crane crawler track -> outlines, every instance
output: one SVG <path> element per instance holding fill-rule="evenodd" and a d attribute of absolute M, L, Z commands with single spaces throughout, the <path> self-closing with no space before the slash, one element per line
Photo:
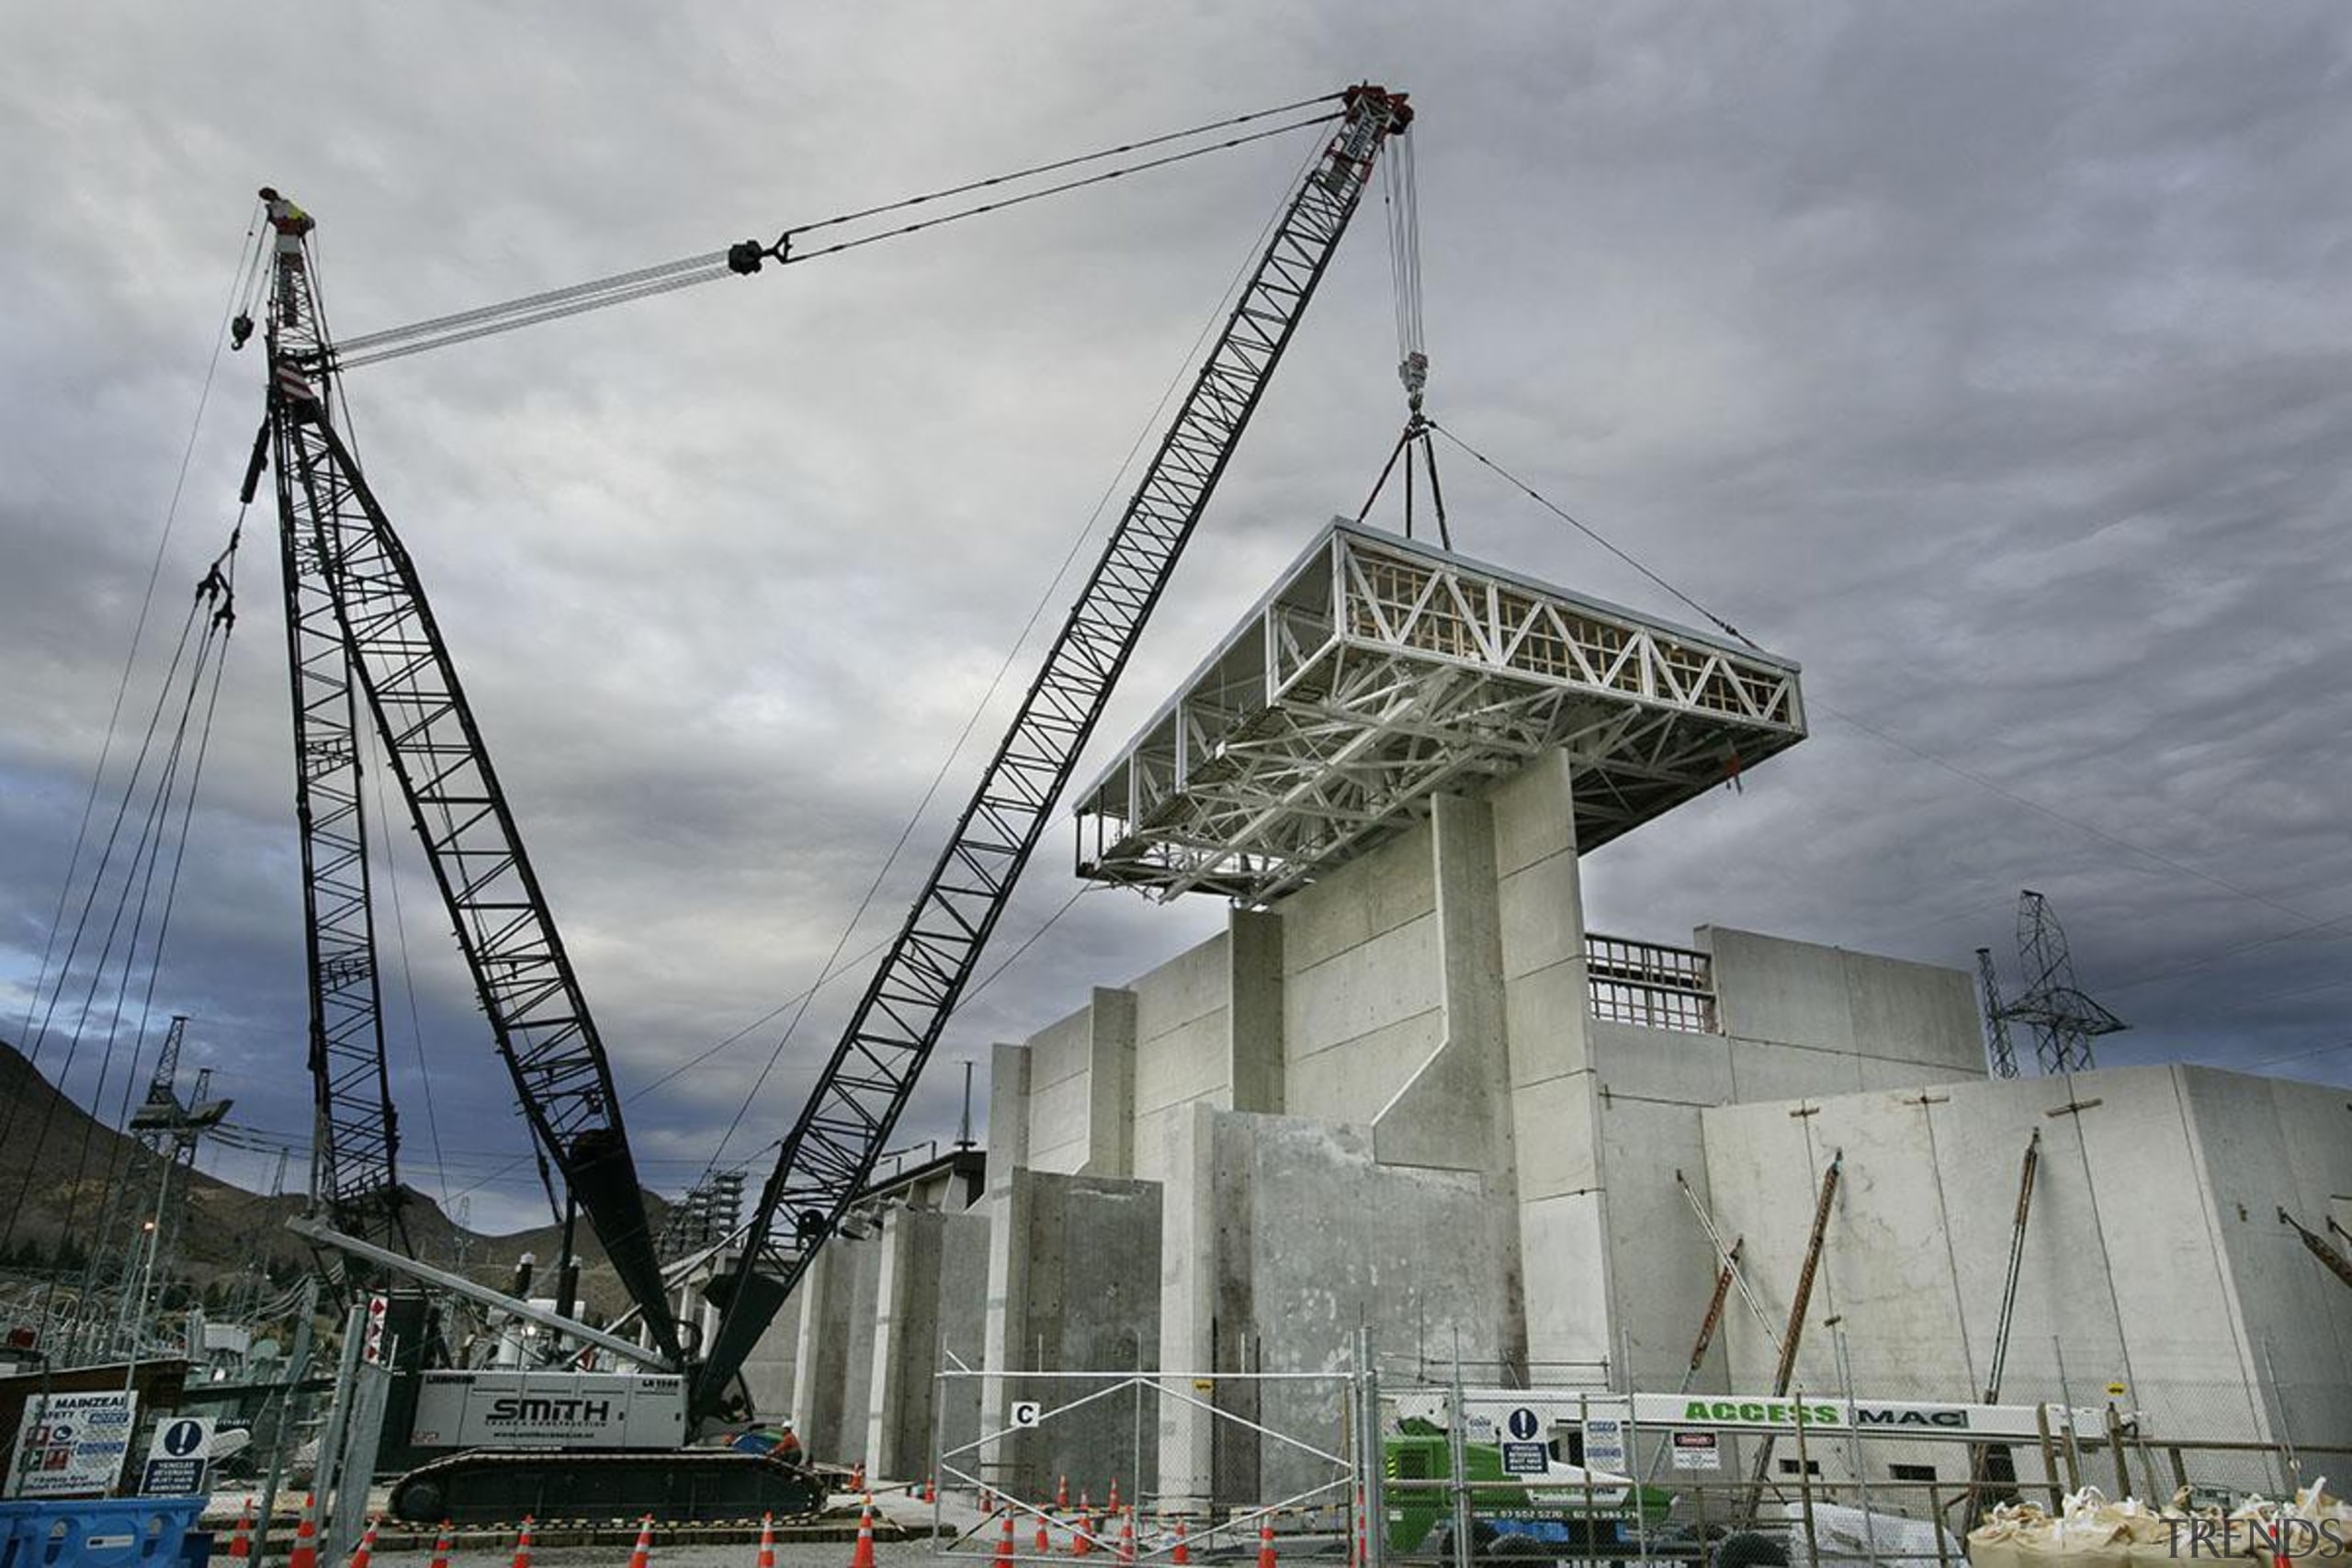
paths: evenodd
<path fill-rule="evenodd" d="M 778 1521 L 815 1518 L 849 1475 L 826 1467 L 803 1467 L 775 1457 L 727 1450 L 639 1450 L 591 1452 L 548 1450 L 474 1450 L 429 1461 L 404 1474 L 393 1486 L 388 1503 L 391 1517 L 420 1524 L 493 1525 L 530 1517 L 651 1517 L 660 1523 L 775 1516 Z"/>

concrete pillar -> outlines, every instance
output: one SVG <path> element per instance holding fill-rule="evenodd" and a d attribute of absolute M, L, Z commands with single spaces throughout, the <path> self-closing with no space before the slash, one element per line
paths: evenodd
<path fill-rule="evenodd" d="M 1220 1224 L 1214 1135 L 1218 1111 L 1205 1102 L 1196 1102 L 1165 1122 L 1167 1146 L 1163 1165 L 1160 1321 L 1162 1370 L 1178 1380 L 1211 1374 L 1216 1370 Z M 1214 1494 L 1215 1421 L 1182 1399 L 1160 1400 L 1158 1461 L 1164 1512 L 1196 1514 L 1206 1512 Z"/>
<path fill-rule="evenodd" d="M 853 1461 L 858 1456 L 847 1454 L 840 1444 L 842 1381 L 841 1365 L 845 1350 L 845 1314 L 833 1309 L 833 1277 L 839 1269 L 839 1247 L 830 1246 L 818 1252 L 797 1289 L 801 1307 L 795 1357 L 796 1377 L 794 1415 L 797 1431 L 808 1451 L 820 1457 Z"/>
<path fill-rule="evenodd" d="M 989 1167 L 989 1232 L 984 1338 L 986 1375 L 982 1381 L 982 1423 L 1001 1432 L 1020 1385 L 1017 1374 L 1031 1368 L 1032 1354 L 1027 1333 L 1029 1269 L 1034 1211 L 1032 1174 L 1021 1167 L 998 1167 L 992 1157 Z M 1022 1495 L 1023 1480 L 1016 1466 L 1018 1438 L 1009 1433 L 984 1446 L 980 1455 L 983 1470 L 1007 1490 Z"/>
<path fill-rule="evenodd" d="M 1135 1097 L 1135 1057 L 1136 1025 L 1136 998 L 1132 991 L 1095 987 L 1090 1009 L 1090 1040 L 1088 1154 L 1081 1169 L 1087 1175 L 1130 1177 L 1134 1174 Z"/>
<path fill-rule="evenodd" d="M 865 1452 L 874 1474 L 911 1479 L 929 1473 L 933 1403 L 939 1352 L 942 1214 L 895 1208 L 885 1216 L 876 1293 L 877 1310 L 871 1365 L 870 1403 Z"/>
<path fill-rule="evenodd" d="M 988 1111 L 988 1167 L 990 1176 L 1027 1165 L 1030 1146 L 1028 1109 L 1031 1054 L 1026 1046 L 999 1043 L 992 1047 Z"/>
<path fill-rule="evenodd" d="M 978 1371 L 986 1365 L 987 1288 L 989 1226 L 985 1213 L 967 1212 L 939 1215 L 942 1236 L 939 1267 L 937 1361 L 944 1367 Z M 974 1472 L 983 1457 L 976 1446 L 983 1429 L 983 1379 L 978 1376 L 958 1376 L 935 1382 L 933 1396 L 940 1407 L 933 1417 L 939 1445 L 957 1453 L 957 1468 Z M 996 1478 L 984 1469 L 977 1472 L 992 1483 Z"/>
<path fill-rule="evenodd" d="M 756 1412 L 765 1418 L 796 1418 L 797 1365 L 802 1323 L 805 1319 L 808 1292 L 805 1286 L 794 1293 L 768 1326 L 745 1361 L 743 1375 Z"/>
<path fill-rule="evenodd" d="M 1227 950 L 1228 973 L 1227 1043 L 1232 1110 L 1279 1114 L 1284 1110 L 1283 962 L 1282 917 L 1278 913 L 1235 908 L 1228 916 Z"/>
<path fill-rule="evenodd" d="M 1443 795 L 1432 798 L 1431 848 L 1435 867 L 1441 1005 L 1444 1020 L 1442 1042 L 1374 1121 L 1375 1156 L 1381 1163 L 1482 1171 L 1508 1185 L 1512 1174 L 1509 1107 L 1509 1059 L 1505 1036 L 1493 827 L 1487 802 Z"/>
<path fill-rule="evenodd" d="M 1530 1359 L 1536 1364 L 1616 1359 L 1599 1122 L 1588 1032 L 1589 995 L 1571 764 L 1565 750 L 1539 756 L 1492 791 L 1503 996 L 1510 1058 L 1520 1236 Z"/>

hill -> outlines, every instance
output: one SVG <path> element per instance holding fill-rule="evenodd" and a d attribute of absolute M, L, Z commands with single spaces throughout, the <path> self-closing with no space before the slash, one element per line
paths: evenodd
<path fill-rule="evenodd" d="M 104 1125 L 55 1089 L 18 1049 L 0 1043 L 0 1217 L 10 1243 L 0 1262 L 20 1260 L 29 1244 L 44 1261 L 55 1259 L 62 1242 L 69 1258 L 99 1245 L 102 1218 L 111 1211 L 143 1217 L 157 1188 L 159 1163 L 131 1137 Z M 300 1193 L 272 1199 L 199 1171 L 188 1173 L 187 1216 L 174 1272 L 196 1291 L 236 1278 L 255 1259 L 279 1274 L 311 1266 L 310 1246 L 285 1228 L 285 1221 L 307 1207 Z M 443 1269 L 456 1269 L 462 1251 L 468 1277 L 502 1290 L 511 1283 L 514 1260 L 526 1250 L 551 1269 L 560 1245 L 560 1229 L 553 1224 L 502 1235 L 459 1228 L 427 1195 L 404 1187 L 409 1234 L 414 1255 Z M 583 1223 L 575 1240 L 582 1259 L 582 1295 L 590 1305 L 609 1314 L 628 1304 L 602 1250 Z M 667 1212 L 667 1202 L 650 1191 L 646 1196 L 650 1222 L 658 1228 Z"/>

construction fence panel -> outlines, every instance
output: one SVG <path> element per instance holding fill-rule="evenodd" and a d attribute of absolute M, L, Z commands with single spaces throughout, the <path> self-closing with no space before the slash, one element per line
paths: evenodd
<path fill-rule="evenodd" d="M 1967 1530 L 1996 1504 L 2025 1500 L 2055 1513 L 2070 1493 L 2094 1486 L 2105 1496 L 2227 1508 L 2352 1472 L 2352 1433 L 2340 1445 L 2292 1445 L 2258 1439 L 2243 1384 L 2219 1382 L 2208 1390 L 2175 1390 L 2182 1415 L 2141 1408 L 2121 1396 L 2089 1405 L 2026 1397 L 1992 1407 L 1962 1402 L 1855 1400 L 1798 1390 L 1781 1402 L 1701 1393 L 1629 1396 L 1601 1389 L 1393 1386 L 1381 1391 L 1378 1422 L 1385 1464 L 1382 1543 L 1389 1562 L 1463 1568 L 1487 1558 L 1546 1558 L 1566 1563 L 1656 1560 L 1712 1564 L 1734 1536 L 1764 1536 L 1798 1568 L 1813 1563 L 1959 1564 Z"/>
<path fill-rule="evenodd" d="M 956 1367 L 939 1373 L 941 1410 L 978 1408 L 978 1437 L 942 1433 L 933 1468 L 942 1495 L 981 1504 L 978 1525 L 958 1529 L 942 1514 L 941 1554 L 996 1558 L 1009 1536 L 1017 1561 L 1131 1551 L 1136 1561 L 1169 1560 L 1182 1541 L 1188 1555 L 1214 1556 L 1256 1550 L 1263 1529 L 1280 1536 L 1282 1556 L 1346 1554 L 1357 1511 L 1364 1380 L 1352 1373 L 988 1372 Z"/>

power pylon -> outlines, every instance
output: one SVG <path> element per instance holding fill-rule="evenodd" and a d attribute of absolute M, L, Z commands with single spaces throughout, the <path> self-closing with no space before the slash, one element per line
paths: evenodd
<path fill-rule="evenodd" d="M 1980 951 L 1980 970 L 1987 989 L 1988 1010 L 1996 1035 L 1996 1072 L 2000 1072 L 1998 1052 L 2006 1042 L 2007 1022 L 2023 1022 L 2033 1032 L 2039 1069 L 2045 1075 L 2087 1070 L 2095 1066 L 2092 1042 L 2096 1038 L 2131 1027 L 2080 989 L 2064 930 L 2041 894 L 2025 889 L 2019 896 L 2017 926 L 2019 959 L 2027 983 L 2020 996 L 1995 1008 L 1989 954 Z"/>

